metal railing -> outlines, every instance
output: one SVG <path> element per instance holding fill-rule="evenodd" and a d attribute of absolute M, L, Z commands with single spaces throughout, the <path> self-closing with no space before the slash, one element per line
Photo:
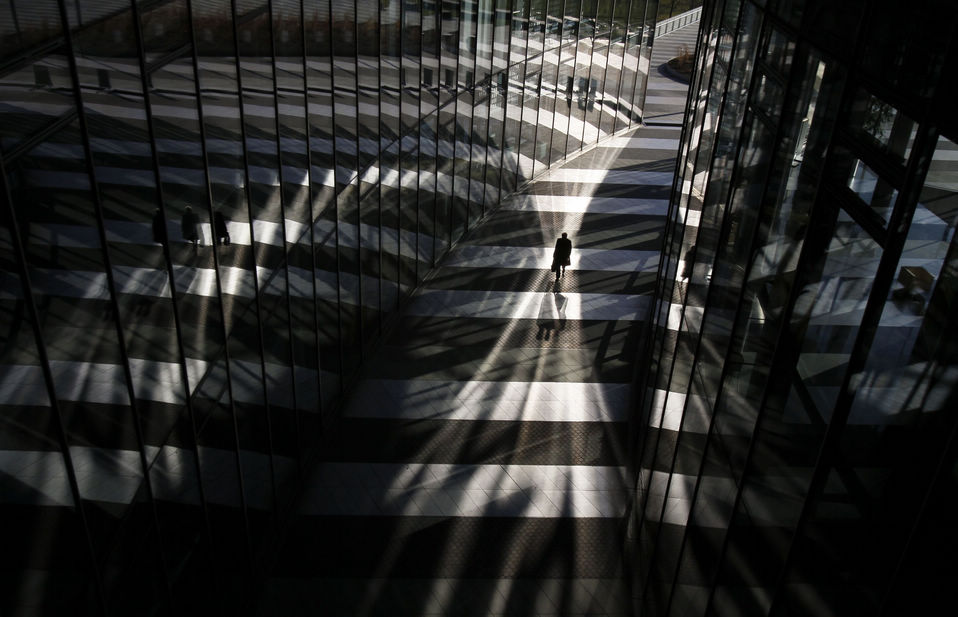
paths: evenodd
<path fill-rule="evenodd" d="M 668 19 L 656 25 L 655 34 L 655 38 L 668 33 L 685 26 L 699 21 L 701 17 L 702 7 L 699 7 Z"/>

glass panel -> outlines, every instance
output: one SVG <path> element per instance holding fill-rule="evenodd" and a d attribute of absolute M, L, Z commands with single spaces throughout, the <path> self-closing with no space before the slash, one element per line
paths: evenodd
<path fill-rule="evenodd" d="M 524 94 L 522 101 L 522 120 L 519 145 L 519 184 L 532 179 L 534 172 L 535 147 L 536 131 L 538 126 L 539 98 L 539 92 L 541 72 L 541 55 L 533 58 L 526 63 Z"/>
<path fill-rule="evenodd" d="M 371 341 L 378 335 L 382 316 L 381 297 L 382 254 L 380 248 L 382 234 L 380 227 L 380 210 L 379 167 L 377 166 L 365 174 L 360 184 L 359 205 L 359 251 L 364 341 Z"/>
<path fill-rule="evenodd" d="M 552 136 L 552 147 L 551 160 L 556 161 L 565 156 L 567 152 L 567 144 L 569 140 L 570 126 L 570 117 L 573 112 L 573 103 L 575 88 L 575 80 L 574 75 L 576 47 L 567 45 L 560 50 L 556 95 Z"/>
<path fill-rule="evenodd" d="M 720 577 L 730 581 L 720 589 L 723 610 L 740 605 L 747 591 L 752 601 L 765 610 L 785 558 L 792 534 L 808 490 L 817 458 L 853 342 L 857 336 L 863 310 L 881 254 L 881 248 L 859 227 L 846 216 L 840 216 L 834 236 L 820 263 L 811 266 L 806 272 L 820 274 L 820 279 L 805 286 L 798 299 L 790 325 L 799 353 L 789 389 L 770 387 L 762 422 L 753 438 L 754 450 L 742 492 L 742 498 L 729 532 L 729 548 L 725 560 L 728 569 Z M 723 429 L 747 436 L 749 422 L 733 422 L 734 406 L 729 404 L 730 414 Z M 745 571 L 741 564 L 754 564 Z"/>
<path fill-rule="evenodd" d="M 501 3 L 493 3 L 494 7 L 494 23 L 493 66 L 494 80 L 501 85 L 500 80 L 501 71 L 505 71 L 507 67 L 510 46 L 511 18 L 511 13 L 507 6 L 501 6 Z"/>
<path fill-rule="evenodd" d="M 410 287 L 416 285 L 423 274 L 418 267 L 418 248 L 419 198 L 418 194 L 419 170 L 420 85 L 421 81 L 420 48 L 419 39 L 421 14 L 416 2 L 404 3 L 405 9 L 403 13 L 404 25 L 402 45 L 401 98 L 401 154 L 400 167 L 401 171 L 400 210 L 400 285 Z"/>
<path fill-rule="evenodd" d="M 581 14 L 579 32 L 579 37 L 588 41 L 591 47 L 592 39 L 596 33 L 596 17 L 598 6 L 598 0 L 582 0 L 581 5 Z"/>
<path fill-rule="evenodd" d="M 529 0 L 529 22 L 528 47 L 527 57 L 542 52 L 544 44 L 545 15 L 546 0 Z"/>
<path fill-rule="evenodd" d="M 547 50 L 554 50 L 562 43 L 562 26 L 564 18 L 564 0 L 548 0 L 546 11 L 545 40 L 544 48 Z"/>
<path fill-rule="evenodd" d="M 362 4 L 357 7 L 359 13 L 358 18 L 357 75 L 358 107 L 355 111 L 358 116 L 359 157 L 358 170 L 363 171 L 376 163 L 380 146 L 379 120 L 380 90 L 379 70 L 380 66 L 380 55 L 379 12 L 368 5 Z M 292 3 L 296 0 L 286 0 Z"/>
<path fill-rule="evenodd" d="M 955 214 L 958 203 L 958 184 L 948 179 L 948 160 L 956 150 L 956 143 L 940 137 L 897 269 L 898 277 L 888 296 L 863 370 L 852 376 L 851 389 L 856 394 L 840 443 L 839 465 L 833 467 L 823 492 L 814 499 L 810 520 L 798 541 L 786 591 L 788 606 L 814 605 L 833 612 L 846 612 L 853 607 L 879 612 L 887 590 L 899 573 L 901 556 L 910 542 L 934 476 L 949 445 L 947 436 L 954 424 L 948 397 L 953 394 L 954 352 L 953 320 L 950 314 L 956 291 Z M 822 591 L 811 598 L 804 584 L 807 580 Z M 816 538 L 831 538 L 826 548 Z"/>
<path fill-rule="evenodd" d="M 614 0 L 599 0 L 597 3 L 596 26 L 596 36 L 601 38 L 608 42 L 611 26 L 611 22 Z"/>
<path fill-rule="evenodd" d="M 896 280 L 888 295 L 876 335 L 864 371 L 853 378 L 856 395 L 849 419 L 850 424 L 879 426 L 910 425 L 914 422 L 910 410 L 920 407 L 926 412 L 938 411 L 948 389 L 934 375 L 941 367 L 932 368 L 930 360 L 941 343 L 933 334 L 947 329 L 947 311 L 940 313 L 946 298 L 954 291 L 946 287 L 939 289 L 942 281 L 952 281 L 953 273 L 947 270 L 946 259 L 955 235 L 956 213 L 958 209 L 958 185 L 949 164 L 958 148 L 954 142 L 942 136 L 938 141 L 898 266 Z"/>
<path fill-rule="evenodd" d="M 526 48 L 529 24 L 528 19 L 530 7 L 529 0 L 513 0 L 512 5 L 512 12 L 511 25 L 512 29 L 511 40 L 511 51 L 510 60 L 514 63 L 520 59 L 526 57 Z"/>
<path fill-rule="evenodd" d="M 522 124 L 522 96 L 525 64 L 513 64 L 509 69 L 509 77 L 507 83 L 505 97 L 506 108 L 504 117 L 503 142 L 504 151 L 502 168 L 503 172 L 502 189 L 505 195 L 514 192 L 517 186 L 516 176 L 519 160 L 519 140 Z"/>
<path fill-rule="evenodd" d="M 420 144 L 419 157 L 419 179 L 418 198 L 419 204 L 418 249 L 419 271 L 424 274 L 432 267 L 435 261 L 436 211 L 436 173 L 437 169 L 436 152 L 437 125 L 438 115 L 433 112 L 420 123 L 419 136 Z"/>
<path fill-rule="evenodd" d="M 806 287 L 796 306 L 792 319 L 792 327 L 798 332 L 803 332 L 804 345 L 797 364 L 796 387 L 800 388 L 805 398 L 799 400 L 792 396 L 789 410 L 803 420 L 809 415 L 813 422 L 822 417 L 827 422 L 835 402 L 852 345 L 857 335 L 863 310 L 869 295 L 882 251 L 880 246 L 845 213 L 840 213 L 835 235 L 821 268 L 821 280 Z"/>
<path fill-rule="evenodd" d="M 9 153 L 25 138 L 37 132 L 74 108 L 74 92 L 67 59 L 62 50 L 56 50 L 41 58 L 0 76 L 0 86 L 4 92 L 4 104 L 0 109 L 0 146 L 5 153 Z M 96 75 L 103 76 L 109 82 L 109 70 L 103 69 Z M 58 18 L 52 23 L 60 23 Z"/>
<path fill-rule="evenodd" d="M 564 7 L 564 14 L 562 36 L 564 43 L 574 43 L 577 41 L 579 32 L 579 22 L 581 6 L 581 0 L 565 0 Z"/>
<path fill-rule="evenodd" d="M 535 153 L 536 162 L 535 169 L 537 173 L 549 167 L 552 142 L 552 134 L 556 126 L 556 116 L 555 111 L 557 100 L 556 95 L 557 89 L 558 57 L 557 50 L 544 53 L 542 66 L 540 92 L 539 115 L 537 122 Z"/>
<path fill-rule="evenodd" d="M 399 270 L 400 248 L 399 238 L 400 218 L 400 188 L 399 143 L 395 142 L 383 152 L 380 159 L 380 189 L 382 264 L 383 279 L 382 288 L 382 311 L 392 311 L 398 307 L 399 295 Z"/>
<path fill-rule="evenodd" d="M 863 89 L 859 88 L 850 113 L 850 124 L 854 132 L 865 139 L 867 143 L 898 163 L 905 163 L 909 157 L 914 140 L 917 127 L 916 123 L 891 105 L 872 95 Z"/>
<path fill-rule="evenodd" d="M 486 189 L 485 203 L 487 207 L 498 204 L 500 200 L 500 190 L 503 150 L 502 150 L 505 104 L 505 99 L 503 91 L 497 87 L 492 87 L 490 95 L 490 112 L 487 146 Z"/>
<path fill-rule="evenodd" d="M 477 45 L 476 68 L 476 83 L 481 83 L 489 79 L 492 69 L 493 43 L 493 20 L 494 0 L 479 0 L 478 7 Z"/>
<path fill-rule="evenodd" d="M 337 198 L 338 222 L 339 296 L 340 330 L 344 377 L 351 375 L 358 369 L 362 357 L 361 304 L 359 240 L 358 233 L 360 224 L 359 217 L 358 188 L 355 181 L 342 190 Z"/>
<path fill-rule="evenodd" d="M 140 513 L 146 499 L 143 468 L 120 337 L 118 318 L 113 306 L 99 218 L 78 122 L 74 122 L 22 156 L 7 171 L 7 181 L 24 250 L 23 265 L 27 271 L 49 362 L 71 463 L 75 470 L 85 516 L 96 516 L 103 524 L 90 532 L 91 547 L 99 563 L 145 574 L 150 563 L 132 563 L 124 551 L 131 539 L 153 533 L 148 517 L 126 527 L 118 525 L 126 514 Z M 19 359 L 24 380 L 32 372 L 36 395 L 32 405 L 26 400 L 27 407 L 40 407 L 38 421 L 43 421 L 42 409 L 49 405 L 42 374 L 30 369 L 30 354 Z M 21 301 L 12 316 L 28 329 L 17 336 L 30 352 L 33 334 L 26 307 Z M 70 504 L 73 499 L 67 484 L 52 482 L 52 503 Z M 158 589 L 130 581 L 131 588 L 158 602 Z M 159 557 L 151 543 L 144 546 L 144 559 L 153 560 Z M 48 459 L 52 470 L 63 466 L 62 458 L 54 454 Z M 4 294 L 15 293 L 22 298 L 22 289 L 5 287 Z M 20 282 L 18 273 L 7 280 L 14 285 Z M 110 599 L 120 602 L 124 597 L 119 593 Z M 11 225 L 4 213 L 4 227 Z M 25 388 L 19 396 L 30 396 Z"/>
<path fill-rule="evenodd" d="M 59 252 L 55 236 L 45 233 L 54 212 L 46 200 L 17 199 L 32 196 L 31 188 L 21 186 L 20 171 L 0 179 L 0 190 L 4 191 L 0 213 L 0 273 L 3 281 L 0 297 L 0 408 L 0 443 L 3 450 L 3 501 L 0 505 L 7 528 L 3 533 L 4 557 L 14 570 L 30 564 L 35 576 L 8 575 L 4 587 L 4 602 L 29 604 L 34 612 L 95 612 L 99 610 L 87 591 L 97 584 L 93 576 L 88 548 L 81 543 L 62 541 L 51 544 L 51 538 L 82 538 L 84 533 L 67 474 L 67 462 L 62 453 L 56 409 L 52 406 L 42 367 L 35 332 L 36 326 L 29 303 L 34 293 L 24 289 L 19 265 L 28 266 L 27 254 L 39 266 L 43 265 L 42 256 Z M 71 319 L 84 318 L 84 300 L 36 294 L 36 299 L 50 303 L 78 303 L 78 309 Z M 61 275 L 43 278 L 68 281 L 71 273 L 64 269 Z M 38 594 L 34 576 L 43 577 L 43 593 Z M 65 321 L 58 330 L 64 334 L 71 334 Z M 43 274 L 39 268 L 31 267 L 30 274 Z M 56 516 L 44 515 L 51 511 L 62 513 Z M 50 342 L 55 347 L 61 340 L 55 339 Z M 35 286 L 44 284 L 42 279 L 34 282 Z"/>
<path fill-rule="evenodd" d="M 459 32 L 460 2 L 451 0 L 442 0 L 441 31 L 442 44 L 441 57 L 441 75 L 440 80 L 443 86 L 440 92 L 440 106 L 444 105 L 457 93 L 457 83 L 460 37 Z"/>
<path fill-rule="evenodd" d="M 440 109 L 437 141 L 436 220 L 437 254 L 444 254 L 451 245 L 452 227 L 451 211 L 454 176 L 454 139 L 455 123 L 454 106 L 450 105 Z"/>
<path fill-rule="evenodd" d="M 485 211 L 485 205 L 484 201 L 486 192 L 485 179 L 486 155 L 486 143 L 488 131 L 489 97 L 486 89 L 477 89 L 474 98 L 473 122 L 471 152 L 471 178 L 469 191 L 470 211 L 470 227 L 474 226 Z"/>
<path fill-rule="evenodd" d="M 458 84 L 460 91 L 464 88 L 472 88 L 476 82 L 476 55 L 478 42 L 477 37 L 477 16 L 478 7 L 476 3 L 465 3 L 460 6 L 460 24 L 458 52 L 459 63 L 458 72 Z"/>
<path fill-rule="evenodd" d="M 571 154 L 581 149 L 583 142 L 583 136 L 585 129 L 585 119 L 590 100 L 589 91 L 589 80 L 592 61 L 592 38 L 578 39 L 575 47 L 576 51 L 574 73 L 575 95 L 575 103 L 570 121 L 567 153 Z M 592 100 L 594 106 L 594 96 Z"/>
<path fill-rule="evenodd" d="M 341 369 L 339 346 L 338 311 L 339 277 L 336 254 L 337 230 L 334 182 L 334 154 L 331 43 L 328 0 L 322 0 L 310 5 L 306 14 L 307 26 L 306 48 L 307 58 L 306 82 L 308 97 L 308 128 L 309 132 L 312 233 L 312 258 L 315 276 L 315 319 L 320 351 L 320 394 L 324 410 L 339 394 Z M 390 77 L 396 79 L 396 71 L 388 72 L 384 66 L 382 73 L 384 85 L 382 95 L 384 99 L 390 92 L 398 94 L 398 86 L 391 92 L 385 85 Z M 398 104 L 393 114 L 383 114 L 380 130 L 385 136 L 391 127 L 384 119 L 391 118 L 398 122 Z M 387 49 L 392 49 L 388 40 L 382 44 L 384 64 L 390 59 L 385 56 Z M 393 134 L 398 135 L 397 125 Z"/>
<path fill-rule="evenodd" d="M 618 112 L 619 82 L 622 66 L 623 45 L 619 43 L 612 43 L 607 51 L 606 68 L 604 75 L 604 80 L 601 86 L 602 91 L 602 104 L 600 124 L 600 134 L 605 137 L 613 132 Z"/>
<path fill-rule="evenodd" d="M 453 183 L 451 220 L 452 228 L 452 241 L 457 241 L 465 232 L 469 215 L 469 181 L 470 177 L 471 141 L 473 106 L 473 97 L 471 91 L 462 91 L 456 99 L 456 110 L 454 152 L 454 179 Z"/>
<path fill-rule="evenodd" d="M 403 291 L 419 283 L 417 268 L 419 202 L 418 188 L 419 180 L 419 144 L 418 131 L 411 130 L 402 138 L 400 160 L 400 206 L 399 219 L 400 287 Z"/>
<path fill-rule="evenodd" d="M 58 2 L 54 0 L 13 0 L 7 3 L 6 10 L 1 14 L 3 26 L 2 33 L 3 37 L 0 52 L 4 58 L 19 50 L 26 49 L 40 43 L 48 41 L 59 35 L 61 31 L 61 21 Z"/>
<path fill-rule="evenodd" d="M 608 50 L 607 41 L 597 38 L 592 49 L 592 56 L 587 79 L 588 91 L 582 94 L 586 100 L 585 128 L 583 138 L 584 145 L 594 144 L 600 136 L 599 127 L 603 104 L 601 86 L 605 77 L 606 58 Z"/>
<path fill-rule="evenodd" d="M 432 108 L 438 105 L 439 95 L 439 86 L 441 82 L 440 68 L 441 46 L 440 28 L 441 24 L 437 10 L 438 6 L 436 2 L 423 2 L 422 7 L 422 95 L 423 101 L 430 100 Z"/>
<path fill-rule="evenodd" d="M 888 182 L 883 179 L 866 164 L 855 158 L 847 180 L 847 186 L 887 223 L 890 218 L 893 208 L 898 197 L 898 190 Z"/>

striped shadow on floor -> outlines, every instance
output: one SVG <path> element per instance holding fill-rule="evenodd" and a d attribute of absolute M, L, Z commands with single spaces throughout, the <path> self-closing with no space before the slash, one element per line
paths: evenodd
<path fill-rule="evenodd" d="M 542 176 L 494 212 L 449 255 L 407 305 L 396 329 L 367 363 L 337 431 L 313 472 L 264 599 L 274 615 L 284 604 L 319 615 L 520 614 L 570 615 L 629 614 L 629 598 L 621 556 L 627 504 L 631 502 L 626 452 L 632 377 L 658 261 L 678 129 L 641 129 L 612 140 Z M 555 239 L 565 231 L 573 242 L 572 266 L 556 281 L 549 269 Z M 317 593 L 330 593 L 327 603 L 317 601 Z"/>

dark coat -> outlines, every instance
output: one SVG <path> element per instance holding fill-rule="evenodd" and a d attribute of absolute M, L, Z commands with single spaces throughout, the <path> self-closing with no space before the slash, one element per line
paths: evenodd
<path fill-rule="evenodd" d="M 225 238 L 229 236 L 227 225 L 224 217 L 221 212 L 217 211 L 214 214 L 214 230 L 217 238 Z"/>
<path fill-rule="evenodd" d="M 167 242 L 167 234 L 166 223 L 160 211 L 158 209 L 154 215 L 152 224 L 153 242 L 164 244 Z"/>
<path fill-rule="evenodd" d="M 572 247 L 571 239 L 565 238 L 560 238 L 556 242 L 553 258 L 554 263 L 567 266 L 570 265 L 570 259 Z"/>
<path fill-rule="evenodd" d="M 198 239 L 198 217 L 191 210 L 184 213 L 181 220 L 181 229 L 184 240 L 193 241 Z"/>

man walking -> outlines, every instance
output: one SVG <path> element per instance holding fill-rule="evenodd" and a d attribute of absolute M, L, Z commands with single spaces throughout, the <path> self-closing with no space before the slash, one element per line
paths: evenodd
<path fill-rule="evenodd" d="M 563 275 L 565 268 L 571 264 L 570 258 L 571 254 L 572 246 L 571 240 L 567 239 L 567 233 L 562 233 L 560 238 L 556 242 L 553 258 L 552 269 L 556 276 L 556 282 L 558 282 L 561 275 Z"/>

